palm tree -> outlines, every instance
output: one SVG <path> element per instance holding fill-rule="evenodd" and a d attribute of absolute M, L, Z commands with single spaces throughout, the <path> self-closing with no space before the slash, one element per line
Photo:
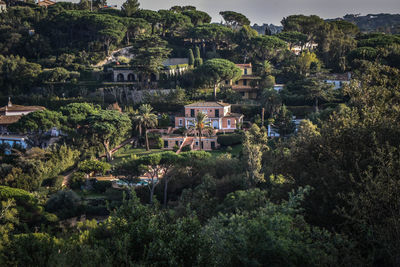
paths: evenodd
<path fill-rule="evenodd" d="M 147 129 L 155 127 L 158 123 L 157 114 L 156 116 L 153 112 L 153 108 L 148 104 L 142 104 L 139 108 L 139 110 L 138 114 L 134 116 L 134 120 L 141 136 L 142 134 L 142 129 L 143 127 L 145 131 L 146 149 L 147 151 L 150 150 L 149 146 Z"/>
<path fill-rule="evenodd" d="M 202 112 L 198 112 L 195 118 L 195 123 L 194 128 L 197 132 L 199 136 L 199 142 L 200 150 L 202 150 L 202 145 L 201 140 L 203 133 L 204 130 L 208 130 L 211 129 L 210 125 L 210 121 L 207 121 L 208 117 L 207 114 L 206 114 Z"/>

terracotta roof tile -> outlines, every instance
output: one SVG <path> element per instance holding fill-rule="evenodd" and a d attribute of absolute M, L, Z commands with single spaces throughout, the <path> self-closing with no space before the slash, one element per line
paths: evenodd
<path fill-rule="evenodd" d="M 0 125 L 7 125 L 12 124 L 18 121 L 22 116 L 23 115 L 14 115 L 10 116 L 0 116 Z"/>
<path fill-rule="evenodd" d="M 0 108 L 0 111 L 5 111 L 7 108 L 7 111 L 30 111 L 45 110 L 45 108 L 41 106 L 29 106 L 17 105 L 13 104 L 10 106 L 4 106 Z"/>
<path fill-rule="evenodd" d="M 184 106 L 187 107 L 221 107 L 230 106 L 230 104 L 221 102 L 197 102 Z"/>
<path fill-rule="evenodd" d="M 236 66 L 241 67 L 246 67 L 251 68 L 252 66 L 252 64 L 250 63 L 246 64 L 235 64 Z"/>

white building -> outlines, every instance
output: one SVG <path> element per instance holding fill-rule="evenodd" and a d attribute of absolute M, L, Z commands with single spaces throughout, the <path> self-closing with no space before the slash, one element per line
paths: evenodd
<path fill-rule="evenodd" d="M 0 13 L 8 11 L 7 10 L 6 3 L 2 1 L 0 1 Z"/>
<path fill-rule="evenodd" d="M 167 75 L 167 76 L 171 76 L 180 75 L 187 71 L 189 67 L 188 62 L 188 58 L 170 58 L 163 62 L 163 66 L 164 66 L 163 70 L 159 73 L 153 73 L 148 77 L 151 82 L 157 82 L 160 78 L 160 74 L 163 73 Z M 142 82 L 144 78 L 141 74 L 137 73 L 128 65 L 118 65 L 120 66 L 111 67 L 107 70 L 112 72 L 112 78 L 114 82 Z"/>
<path fill-rule="evenodd" d="M 345 84 L 350 84 L 351 78 L 351 72 L 347 72 L 349 73 L 339 74 L 332 74 L 325 77 L 323 79 L 324 82 L 332 85 L 334 89 L 338 89 L 342 88 Z"/>

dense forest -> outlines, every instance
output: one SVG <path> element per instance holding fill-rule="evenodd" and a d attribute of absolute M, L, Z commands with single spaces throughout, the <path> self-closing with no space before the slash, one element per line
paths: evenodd
<path fill-rule="evenodd" d="M 28 146 L 0 144 L 0 266 L 400 266 L 400 36 L 395 25 L 365 26 L 360 17 L 346 15 L 344 20 L 326 21 L 316 15 L 291 15 L 282 19 L 283 30 L 278 33 L 268 28 L 261 34 L 250 27 L 250 22 L 246 15 L 231 11 L 220 11 L 224 23 L 211 23 L 210 15 L 191 6 L 177 6 L 157 11 L 141 9 L 137 0 L 126 0 L 121 9 L 105 8 L 104 2 L 82 0 L 78 3 L 61 2 L 45 7 L 29 2 L 7 1 L 7 11 L 0 13 L 0 102 L 24 105 L 40 105 L 46 109 L 24 115 L 9 127 L 11 133 L 25 133 Z M 162 150 L 163 141 L 153 129 L 169 129 L 185 105 L 198 101 L 215 101 L 232 103 L 232 112 L 244 114 L 245 121 L 234 132 L 217 135 L 220 148 L 209 152 L 182 147 L 169 151 Z M 251 63 L 256 80 L 250 86 L 258 92 L 256 99 L 243 99 L 241 94 L 222 84 L 240 79 L 240 70 L 236 64 Z M 169 58 L 188 58 L 187 71 L 178 75 L 161 77 L 157 84 L 159 91 L 150 95 L 152 73 L 163 71 L 163 62 Z M 121 66 L 132 69 L 144 77 L 139 83 L 122 85 L 111 81 L 107 69 Z M 207 127 L 205 118 L 197 118 L 193 129 L 176 128 L 173 132 L 188 135 L 188 130 L 197 131 L 199 138 Z M 350 81 L 335 89 L 326 82 L 333 75 L 351 77 Z M 98 177 L 117 176 L 124 186 L 117 186 L 109 180 L 89 179 L 95 173 Z M 62 133 L 54 144 L 50 145 L 47 133 L 56 127 Z M 129 90 L 141 91 L 144 95 L 140 102 L 133 102 Z M 143 175 L 150 176 L 149 182 L 140 186 L 138 182 Z M 126 49 L 133 57 L 118 56 L 119 49 Z M 280 134 L 277 138 L 268 135 L 271 126 Z M 281 91 L 274 89 L 275 84 L 283 84 Z"/>

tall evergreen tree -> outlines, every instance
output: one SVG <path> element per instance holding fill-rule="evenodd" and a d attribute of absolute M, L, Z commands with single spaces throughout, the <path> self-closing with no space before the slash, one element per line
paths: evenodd
<path fill-rule="evenodd" d="M 195 60 L 193 53 L 193 51 L 194 50 L 190 49 L 188 51 L 189 64 L 190 66 L 194 66 Z"/>
<path fill-rule="evenodd" d="M 138 0 L 127 0 L 121 7 L 122 10 L 125 15 L 129 17 L 133 15 L 138 9 L 139 11 L 140 2 L 139 4 Z"/>

